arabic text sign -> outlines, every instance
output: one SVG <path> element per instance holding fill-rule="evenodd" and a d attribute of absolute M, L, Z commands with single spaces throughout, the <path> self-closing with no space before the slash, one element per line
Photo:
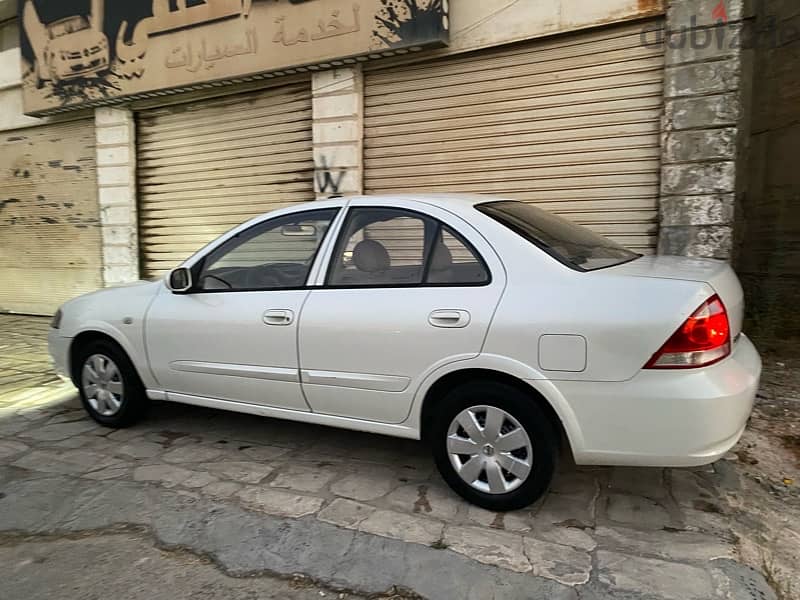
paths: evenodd
<path fill-rule="evenodd" d="M 20 0 L 25 107 L 28 114 L 39 114 L 198 85 L 366 55 L 407 48 L 446 44 L 448 31 L 447 0 L 129 0 L 122 2 L 107 0 Z"/>

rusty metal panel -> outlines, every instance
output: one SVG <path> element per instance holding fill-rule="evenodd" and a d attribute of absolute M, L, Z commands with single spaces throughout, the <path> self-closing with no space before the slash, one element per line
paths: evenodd
<path fill-rule="evenodd" d="M 140 231 L 144 276 L 154 276 L 177 265 L 195 251 L 222 233 L 256 215 L 290 204 L 314 199 L 313 176 L 311 85 L 307 77 L 297 83 L 255 92 L 144 111 L 138 114 L 138 171 Z"/>
<path fill-rule="evenodd" d="M 640 34 L 643 24 L 639 22 L 480 52 L 380 69 L 378 65 L 368 67 L 365 77 L 365 189 L 369 194 L 404 191 L 477 192 L 501 195 L 533 203 L 582 223 L 640 252 L 652 253 L 656 246 L 661 147 L 660 136 L 663 107 L 664 49 L 642 46 Z"/>
<path fill-rule="evenodd" d="M 0 310 L 36 314 L 52 314 L 62 302 L 80 294 L 102 287 L 102 242 L 96 180 L 94 123 L 90 119 L 3 132 L 0 136 Z"/>

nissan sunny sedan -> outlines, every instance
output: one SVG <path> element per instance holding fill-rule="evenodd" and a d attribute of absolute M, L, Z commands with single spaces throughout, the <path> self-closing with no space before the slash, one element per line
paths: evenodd
<path fill-rule="evenodd" d="M 693 466 L 714 462 L 738 441 L 750 416 L 761 370 L 759 354 L 742 331 L 743 293 L 736 275 L 724 261 L 640 255 L 571 222 L 524 203 L 479 196 L 414 195 L 360 197 L 311 202 L 272 212 L 247 222 L 214 241 L 162 279 L 94 292 L 65 303 L 53 319 L 48 345 L 57 368 L 76 385 L 90 417 L 109 428 L 130 425 L 143 415 L 150 398 L 428 441 L 443 479 L 464 499 L 491 510 L 511 510 L 529 505 L 546 491 L 562 449 L 569 450 L 578 465 Z"/>

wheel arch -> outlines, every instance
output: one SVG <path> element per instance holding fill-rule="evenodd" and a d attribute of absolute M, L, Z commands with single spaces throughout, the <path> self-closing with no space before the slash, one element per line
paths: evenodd
<path fill-rule="evenodd" d="M 566 448 L 574 454 L 580 447 L 581 435 L 574 420 L 570 420 L 572 410 L 565 410 L 565 400 L 558 394 L 560 401 L 554 402 L 549 398 L 558 393 L 552 383 L 546 380 L 541 381 L 525 379 L 501 370 L 482 367 L 468 367 L 451 371 L 438 377 L 425 391 L 419 413 L 419 430 L 421 439 L 427 441 L 433 414 L 440 400 L 451 390 L 470 381 L 492 381 L 512 386 L 529 396 L 545 413 L 558 434 L 562 448 Z M 537 384 L 548 389 L 550 397 Z M 569 413 L 565 419 L 565 412 Z"/>
<path fill-rule="evenodd" d="M 70 344 L 68 352 L 68 365 L 70 377 L 75 385 L 79 386 L 80 377 L 79 368 L 75 363 L 75 357 L 79 349 L 92 342 L 101 341 L 109 342 L 115 346 L 126 355 L 141 381 L 141 375 L 133 359 L 129 350 L 113 336 L 108 333 L 95 329 L 83 330 L 73 338 Z"/>

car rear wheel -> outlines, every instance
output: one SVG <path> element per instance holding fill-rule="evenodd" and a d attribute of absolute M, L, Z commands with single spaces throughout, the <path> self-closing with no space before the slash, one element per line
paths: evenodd
<path fill-rule="evenodd" d="M 145 390 L 129 358 L 117 345 L 108 341 L 98 340 L 89 343 L 78 351 L 75 378 L 84 408 L 95 421 L 108 427 L 121 428 L 131 425 L 142 417 L 148 405 Z"/>
<path fill-rule="evenodd" d="M 558 437 L 548 417 L 531 396 L 511 385 L 497 382 L 484 381 L 463 384 L 449 392 L 442 400 L 436 413 L 432 431 L 433 450 L 437 466 L 444 479 L 457 493 L 470 502 L 486 509 L 496 511 L 507 511 L 523 508 L 534 502 L 546 492 L 553 475 L 558 457 Z"/>

